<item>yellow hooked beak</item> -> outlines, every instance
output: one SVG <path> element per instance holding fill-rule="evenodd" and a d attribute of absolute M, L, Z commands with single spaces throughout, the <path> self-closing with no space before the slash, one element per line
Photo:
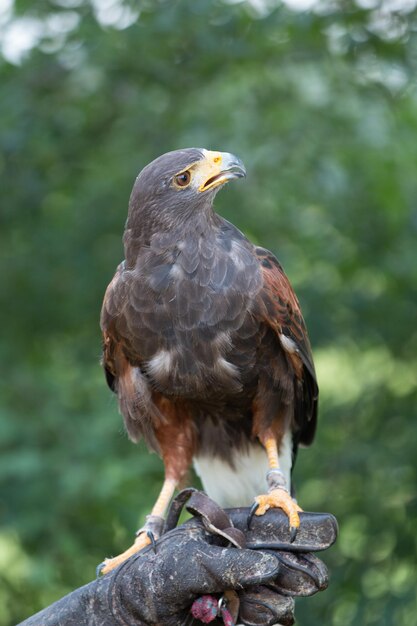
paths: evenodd
<path fill-rule="evenodd" d="M 241 160 L 234 155 L 229 153 L 204 150 L 204 158 L 199 162 L 195 172 L 195 176 L 199 192 L 204 192 L 227 183 L 230 180 L 246 176 L 246 170 Z"/>

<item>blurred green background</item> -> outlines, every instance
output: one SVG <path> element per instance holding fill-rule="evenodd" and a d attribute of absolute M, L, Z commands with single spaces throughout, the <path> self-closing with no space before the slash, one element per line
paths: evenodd
<path fill-rule="evenodd" d="M 228 186 L 216 199 L 216 208 L 255 241 L 273 250 L 281 260 L 301 300 L 313 344 L 321 390 L 320 426 L 314 447 L 300 453 L 295 473 L 300 501 L 306 510 L 327 510 L 337 515 L 341 529 L 338 545 L 324 556 L 332 572 L 329 591 L 296 604 L 299 625 L 417 625 L 416 574 L 417 396 L 417 27 L 416 0 L 359 0 L 355 3 L 324 0 L 179 0 L 37 0 L 0 1 L 0 265 L 1 269 L 0 412 L 1 443 L 0 626 L 12 625 L 93 577 L 99 561 L 126 548 L 156 495 L 163 475 L 160 459 L 127 441 L 113 396 L 107 389 L 99 364 L 101 342 L 98 321 L 103 293 L 122 254 L 121 238 L 133 179 L 146 163 L 163 152 L 189 145 L 236 152 L 249 170 L 246 181 Z"/>

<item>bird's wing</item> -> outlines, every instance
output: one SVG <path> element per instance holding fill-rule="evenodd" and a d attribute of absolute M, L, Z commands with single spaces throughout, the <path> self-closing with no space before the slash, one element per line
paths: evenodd
<path fill-rule="evenodd" d="M 117 323 L 123 313 L 123 301 L 125 298 L 126 287 L 123 278 L 124 263 L 121 263 L 118 267 L 112 280 L 107 287 L 104 298 L 101 313 L 100 324 L 103 334 L 103 345 L 102 364 L 104 369 L 107 382 L 111 390 L 117 393 L 117 356 L 119 349 L 120 339 L 117 332 Z"/>
<path fill-rule="evenodd" d="M 300 382 L 301 389 L 296 395 L 294 410 L 298 442 L 308 446 L 313 440 L 315 432 L 317 417 L 318 387 L 309 338 L 298 300 L 281 266 L 272 253 L 265 249 L 257 247 L 255 251 L 263 275 L 263 286 L 258 295 L 262 321 L 273 330 L 294 367 L 294 371 Z"/>
<path fill-rule="evenodd" d="M 103 348 L 102 363 L 108 385 L 118 396 L 120 408 L 129 435 L 132 440 L 137 441 L 142 435 L 153 450 L 158 448 L 154 434 L 154 426 L 160 423 L 163 417 L 156 403 L 158 394 L 153 394 L 146 377 L 140 367 L 141 356 L 138 351 L 139 343 L 135 335 L 136 329 L 132 321 L 137 313 L 134 307 L 135 294 L 140 290 L 140 284 L 134 281 L 132 272 L 126 270 L 124 261 L 118 267 L 114 276 L 105 293 L 101 314 L 100 322 L 103 335 Z"/>

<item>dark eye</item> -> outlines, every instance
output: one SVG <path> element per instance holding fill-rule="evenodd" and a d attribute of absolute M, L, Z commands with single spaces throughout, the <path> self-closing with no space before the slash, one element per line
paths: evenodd
<path fill-rule="evenodd" d="M 191 179 L 191 175 L 190 171 L 186 171 L 181 173 L 175 176 L 175 183 L 180 187 L 185 187 L 189 184 Z"/>

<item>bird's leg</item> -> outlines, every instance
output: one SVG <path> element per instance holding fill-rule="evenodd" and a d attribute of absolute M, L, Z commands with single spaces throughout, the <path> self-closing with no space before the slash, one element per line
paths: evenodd
<path fill-rule="evenodd" d="M 162 532 L 165 514 L 176 487 L 184 478 L 190 465 L 194 448 L 194 432 L 193 423 L 187 412 L 181 410 L 165 399 L 160 401 L 159 407 L 167 419 L 155 429 L 155 435 L 158 442 L 165 469 L 165 479 L 157 500 L 149 516 L 147 516 L 145 525 L 138 532 L 134 544 L 122 554 L 112 559 L 106 559 L 99 568 L 101 573 L 108 573 L 127 559 L 158 539 Z"/>
<path fill-rule="evenodd" d="M 252 510 L 252 514 L 263 515 L 270 508 L 282 508 L 289 518 L 291 537 L 291 541 L 295 540 L 296 533 L 300 524 L 299 513 L 302 510 L 293 499 L 288 491 L 288 487 L 283 473 L 280 468 L 277 441 L 272 431 L 268 430 L 259 439 L 266 451 L 268 459 L 269 470 L 267 474 L 268 493 L 256 497 Z"/>
<path fill-rule="evenodd" d="M 163 527 L 165 514 L 178 482 L 175 478 L 166 475 L 163 485 L 157 500 L 150 514 L 146 517 L 146 521 L 143 527 L 138 530 L 136 534 L 136 539 L 132 546 L 124 552 L 116 557 L 106 560 L 100 565 L 98 569 L 101 574 L 105 574 L 111 571 L 130 557 L 155 541 L 161 535 Z"/>

